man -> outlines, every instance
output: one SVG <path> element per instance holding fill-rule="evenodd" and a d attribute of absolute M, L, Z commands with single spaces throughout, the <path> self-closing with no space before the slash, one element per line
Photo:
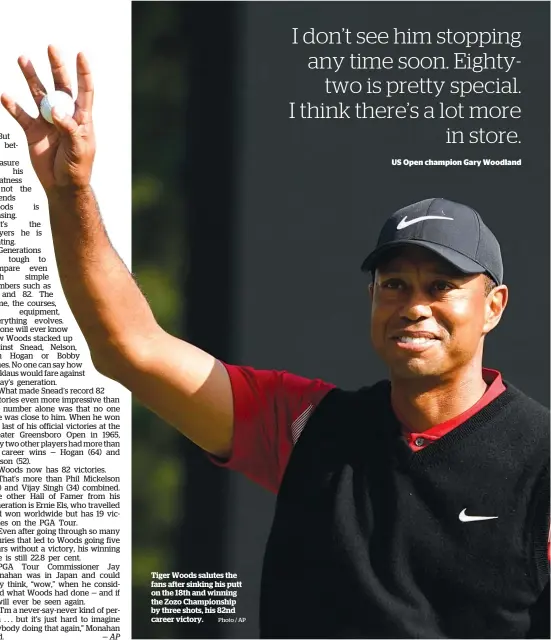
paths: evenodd
<path fill-rule="evenodd" d="M 77 58 L 78 89 L 75 116 L 60 119 L 54 111 L 54 124 L 30 117 L 7 95 L 1 101 L 26 132 L 32 164 L 46 192 L 58 268 L 66 297 L 90 348 L 93 361 L 100 372 L 124 384 L 136 397 L 208 452 L 215 462 L 240 471 L 278 494 L 276 513 L 266 552 L 261 599 L 261 633 L 263 637 L 522 638 L 549 635 L 548 572 L 546 550 L 549 515 L 549 418 L 547 410 L 504 381 L 499 372 L 482 368 L 484 338 L 500 321 L 507 302 L 499 244 L 474 209 L 443 199 L 428 199 L 393 214 L 384 225 L 376 249 L 367 257 L 363 269 L 372 273 L 372 338 L 375 349 L 388 366 L 391 379 L 350 393 L 318 380 L 309 380 L 286 373 L 226 365 L 191 345 L 169 335 L 159 327 L 133 279 L 110 245 L 89 182 L 95 150 L 92 117 L 93 84 L 87 61 L 81 53 Z M 37 105 L 46 91 L 29 60 L 18 60 Z M 70 92 L 69 77 L 55 49 L 48 50 L 56 88 Z"/>

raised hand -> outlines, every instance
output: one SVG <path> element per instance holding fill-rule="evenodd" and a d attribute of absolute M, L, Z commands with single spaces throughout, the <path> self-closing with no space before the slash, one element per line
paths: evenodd
<path fill-rule="evenodd" d="M 78 91 L 74 115 L 59 118 L 54 109 L 52 113 L 54 124 L 50 124 L 39 114 L 37 118 L 33 118 L 16 102 L 8 95 L 2 94 L 1 103 L 20 125 L 26 136 L 31 162 L 39 180 L 47 192 L 58 187 L 73 186 L 77 188 L 89 186 L 95 151 L 95 140 L 92 120 L 93 82 L 88 62 L 83 54 L 79 53 L 76 60 L 78 84 Z M 48 46 L 48 55 L 56 90 L 63 91 L 72 96 L 69 74 L 54 46 Z M 42 99 L 47 93 L 30 60 L 22 56 L 17 60 L 38 108 Z"/>

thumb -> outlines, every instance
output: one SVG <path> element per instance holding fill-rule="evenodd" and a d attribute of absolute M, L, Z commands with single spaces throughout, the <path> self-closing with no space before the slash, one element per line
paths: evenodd
<path fill-rule="evenodd" d="M 54 125 L 62 135 L 72 136 L 77 132 L 78 126 L 74 119 L 67 114 L 63 115 L 59 113 L 58 109 L 54 107 L 51 112 L 53 123 Z"/>

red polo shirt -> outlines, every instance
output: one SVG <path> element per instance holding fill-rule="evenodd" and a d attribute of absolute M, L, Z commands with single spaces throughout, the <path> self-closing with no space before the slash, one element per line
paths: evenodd
<path fill-rule="evenodd" d="M 272 492 L 277 493 L 292 449 L 313 410 L 325 395 L 334 385 L 318 379 L 311 380 L 284 371 L 258 370 L 249 367 L 225 365 L 231 380 L 234 404 L 234 435 L 232 455 L 226 462 L 210 456 L 215 464 L 240 472 Z M 483 378 L 489 386 L 480 400 L 469 409 L 456 417 L 433 427 L 422 433 L 416 433 L 403 426 L 403 434 L 413 451 L 419 451 L 461 424 L 488 404 L 505 390 L 501 375 L 498 371 L 483 368 Z"/>
<path fill-rule="evenodd" d="M 505 389 L 502 379 L 501 374 L 497 371 L 490 369 L 483 369 L 483 378 L 488 386 L 484 394 L 477 403 L 464 412 L 453 418 L 431 428 L 421 433 L 413 432 L 395 411 L 402 425 L 404 435 L 409 445 L 413 451 L 419 451 L 446 434 L 470 418 L 501 394 Z"/>
<path fill-rule="evenodd" d="M 311 413 L 327 392 L 336 386 L 318 379 L 307 379 L 284 371 L 264 370 L 224 364 L 231 379 L 234 405 L 234 437 L 231 457 L 225 461 L 209 456 L 215 464 L 241 473 L 272 492 L 277 493 L 294 444 L 298 439 Z M 482 368 L 483 379 L 488 385 L 485 393 L 472 407 L 459 415 L 421 433 L 412 432 L 402 420 L 403 435 L 413 451 L 421 450 L 467 420 L 500 395 L 505 389 L 501 374 L 495 370 Z M 551 534 L 550 530 L 548 549 L 548 555 L 551 561 Z"/>

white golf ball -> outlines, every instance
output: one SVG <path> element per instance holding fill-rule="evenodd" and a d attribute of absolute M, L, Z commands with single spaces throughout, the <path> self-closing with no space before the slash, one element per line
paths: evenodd
<path fill-rule="evenodd" d="M 54 106 L 62 118 L 66 115 L 73 116 L 75 109 L 75 105 L 71 96 L 62 91 L 55 91 L 45 95 L 40 104 L 40 112 L 44 119 L 53 124 L 52 114 L 51 113 Z"/>

